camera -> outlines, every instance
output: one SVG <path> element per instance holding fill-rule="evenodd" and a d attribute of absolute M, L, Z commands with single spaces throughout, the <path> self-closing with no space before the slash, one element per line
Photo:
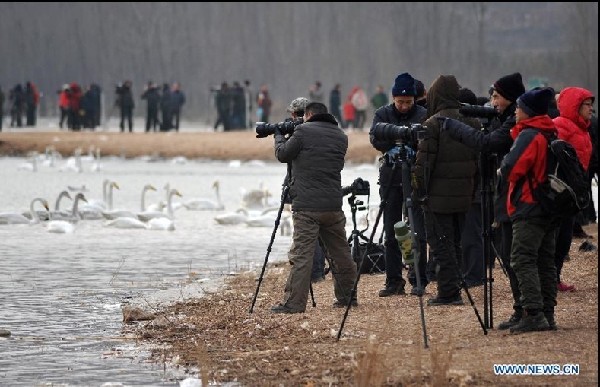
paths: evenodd
<path fill-rule="evenodd" d="M 500 113 L 496 109 L 492 107 L 473 105 L 466 104 L 462 104 L 462 106 L 459 110 L 459 113 L 467 117 L 471 117 L 478 118 L 485 129 L 489 126 L 494 118 L 498 117 Z"/>
<path fill-rule="evenodd" d="M 419 140 L 424 139 L 426 132 L 426 128 L 421 124 L 414 123 L 409 126 L 399 126 L 392 124 L 381 122 L 375 124 L 373 134 L 375 138 L 379 140 L 399 142 L 411 144 L 415 144 Z"/>
<path fill-rule="evenodd" d="M 349 186 L 342 187 L 342 192 L 343 196 L 350 194 L 355 196 L 360 195 L 370 195 L 370 186 L 369 182 L 359 177 L 352 182 Z"/>
<path fill-rule="evenodd" d="M 303 123 L 303 118 L 293 120 L 291 118 L 279 123 L 272 124 L 264 122 L 256 122 L 256 128 L 257 138 L 262 138 L 266 137 L 275 133 L 275 130 L 279 130 L 283 134 L 293 134 L 295 127 Z"/>

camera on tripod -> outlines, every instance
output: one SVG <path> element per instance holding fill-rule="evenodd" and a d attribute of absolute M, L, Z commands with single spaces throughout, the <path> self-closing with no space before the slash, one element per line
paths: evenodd
<path fill-rule="evenodd" d="M 295 127 L 303 123 L 304 122 L 302 118 L 294 119 L 286 119 L 285 121 L 273 124 L 268 123 L 264 122 L 256 122 L 256 128 L 257 138 L 263 138 L 274 134 L 277 129 L 283 134 L 293 134 Z"/>
<path fill-rule="evenodd" d="M 424 138 L 426 133 L 426 127 L 421 124 L 414 123 L 409 126 L 400 126 L 383 122 L 375 123 L 373 134 L 375 138 L 379 140 L 390 141 L 413 144 Z"/>
<path fill-rule="evenodd" d="M 350 194 L 355 196 L 362 195 L 370 195 L 370 185 L 368 181 L 366 181 L 359 177 L 352 182 L 349 186 L 342 187 L 342 192 L 343 196 Z"/>

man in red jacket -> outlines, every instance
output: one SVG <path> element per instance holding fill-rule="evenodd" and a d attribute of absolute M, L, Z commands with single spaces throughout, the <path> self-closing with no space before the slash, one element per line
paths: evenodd
<path fill-rule="evenodd" d="M 500 178 L 508 182 L 507 211 L 512 222 L 513 236 L 510 262 L 518 281 L 524 314 L 518 323 L 510 328 L 510 333 L 518 333 L 555 329 L 554 312 L 557 291 L 556 268 L 554 263 L 555 241 L 557 226 L 550 214 L 546 214 L 534 197 L 534 190 L 547 179 L 547 167 L 548 145 L 545 134 L 556 134 L 556 129 L 552 120 L 548 115 L 549 104 L 555 93 L 551 88 L 536 88 L 525 93 L 517 99 L 516 124 L 511 130 L 511 136 L 514 140 L 511 150 L 503 159 L 499 171 Z"/>

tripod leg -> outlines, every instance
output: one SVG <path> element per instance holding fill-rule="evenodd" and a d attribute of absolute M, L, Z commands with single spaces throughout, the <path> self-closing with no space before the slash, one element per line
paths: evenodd
<path fill-rule="evenodd" d="M 315 307 L 317 306 L 315 301 L 313 289 L 312 284 L 311 282 L 309 289 L 310 289 L 310 294 L 312 302 L 312 306 Z"/>
<path fill-rule="evenodd" d="M 276 218 L 274 227 L 269 244 L 267 248 L 267 254 L 266 252 L 264 263 L 259 277 L 257 286 L 252 302 L 249 313 L 252 313 L 258 294 L 260 286 L 261 285 L 268 260 L 280 221 L 282 213 L 285 203 L 285 199 L 289 191 L 289 187 L 290 186 L 286 185 L 283 190 L 281 204 Z M 311 295 L 312 293 L 312 285 L 311 287 Z M 313 299 L 313 305 L 314 303 L 314 297 Z"/>
<path fill-rule="evenodd" d="M 487 332 L 486 326 L 483 321 L 476 306 L 463 278 L 462 277 L 460 287 L 464 290 L 470 303 L 473 308 L 473 309 L 485 335 L 487 335 L 488 331 Z"/>

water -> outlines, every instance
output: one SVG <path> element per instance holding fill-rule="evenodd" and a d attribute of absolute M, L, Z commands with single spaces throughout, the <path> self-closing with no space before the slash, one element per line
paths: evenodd
<path fill-rule="evenodd" d="M 59 171 L 67 160 L 57 161 L 55 168 L 38 164 L 37 172 L 20 169 L 26 158 L 0 158 L 0 212 L 24 212 L 34 197 L 45 197 L 53 208 L 57 195 L 68 186 L 87 187 L 87 199 L 102 198 L 102 182 L 106 178 L 116 181 L 121 188 L 114 191 L 114 207 L 139 211 L 142 187 L 150 182 L 159 190 L 146 193 L 146 204 L 164 199 L 163 186 L 168 183 L 182 193 L 181 201 L 196 197 L 216 198 L 211 183 L 217 178 L 220 183 L 220 194 L 226 209 L 221 212 L 176 210 L 175 231 L 106 228 L 103 220 L 85 220 L 78 222 L 73 234 L 56 234 L 47 232 L 43 224 L 23 225 L 0 225 L 0 328 L 12 331 L 11 337 L 0 340 L 0 385 L 99 385 L 110 382 L 132 385 L 174 386 L 184 376 L 179 371 L 147 362 L 147 352 L 132 339 L 122 336 L 122 306 L 132 302 L 154 306 L 164 303 L 200 295 L 203 288 L 216 286 L 225 274 L 263 266 L 274 223 L 267 227 L 249 227 L 245 225 L 218 225 L 213 218 L 216 214 L 233 211 L 239 207 L 242 187 L 249 189 L 257 188 L 260 182 L 273 193 L 276 207 L 286 171 L 286 164 L 254 162 L 235 164 L 227 162 L 171 160 L 154 162 L 103 158 L 99 172 L 91 172 L 91 162 L 83 161 L 83 173 Z M 349 185 L 357 176 L 370 181 L 374 202 L 378 202 L 375 165 L 348 165 L 343 172 L 343 185 Z M 269 262 L 285 260 L 291 239 L 278 233 L 269 256 Z M 65 200 L 61 207 L 70 209 L 71 201 Z M 350 211 L 346 200 L 344 209 Z"/>

